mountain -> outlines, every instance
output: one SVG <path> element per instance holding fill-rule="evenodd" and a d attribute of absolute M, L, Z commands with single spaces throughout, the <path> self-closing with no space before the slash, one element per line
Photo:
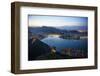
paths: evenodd
<path fill-rule="evenodd" d="M 28 60 L 35 60 L 38 56 L 46 54 L 51 52 L 51 48 L 46 44 L 37 39 L 32 40 L 34 39 L 30 39 L 28 42 Z"/>
<path fill-rule="evenodd" d="M 69 30 L 87 30 L 89 28 L 86 26 L 62 26 L 57 28 L 60 28 L 58 29 Z"/>
<path fill-rule="evenodd" d="M 33 34 L 47 34 L 56 33 L 61 34 L 63 32 L 68 32 L 66 30 L 62 30 L 54 27 L 50 27 L 44 26 L 42 27 L 30 27 L 28 28 L 29 32 L 31 32 Z"/>
<path fill-rule="evenodd" d="M 82 36 L 87 35 L 87 26 L 69 26 L 55 27 L 51 27 L 43 26 L 41 27 L 28 27 L 28 33 L 29 39 L 32 35 L 33 36 L 41 40 L 42 39 L 46 37 L 50 34 L 55 34 L 66 35 L 70 34 L 71 35 L 76 34 Z"/>
<path fill-rule="evenodd" d="M 70 31 L 70 32 L 74 31 L 81 30 L 87 31 L 88 29 L 88 27 L 86 26 L 67 26 L 55 27 L 51 27 L 43 26 L 41 27 L 30 27 L 28 28 L 29 32 L 31 32 L 33 34 L 45 34 L 58 33 L 58 34 L 65 33 Z"/>
<path fill-rule="evenodd" d="M 28 59 L 29 61 L 36 60 L 41 60 L 54 59 L 68 59 L 73 57 L 67 56 L 69 55 L 64 55 L 58 52 L 52 52 L 51 49 L 52 51 L 51 47 L 37 39 L 33 40 L 35 39 L 30 39 L 28 42 Z"/>

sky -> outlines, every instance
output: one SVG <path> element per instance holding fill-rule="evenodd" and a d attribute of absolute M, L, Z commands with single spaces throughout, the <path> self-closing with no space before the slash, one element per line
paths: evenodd
<path fill-rule="evenodd" d="M 88 22 L 88 18 L 86 17 L 78 17 L 64 16 L 52 16 L 38 15 L 28 15 L 28 22 L 29 26 L 33 27 L 37 27 L 48 26 L 55 27 L 68 26 L 87 26 Z"/>

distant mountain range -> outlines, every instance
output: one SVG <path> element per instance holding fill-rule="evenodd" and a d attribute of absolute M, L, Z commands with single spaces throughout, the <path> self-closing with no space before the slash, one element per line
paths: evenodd
<path fill-rule="evenodd" d="M 34 34 L 43 34 L 46 33 L 44 34 L 55 33 L 61 33 L 63 30 L 57 28 L 44 26 L 42 27 L 29 27 L 28 30 Z"/>
<path fill-rule="evenodd" d="M 84 35 L 82 34 L 87 34 L 87 27 L 85 26 L 78 26 L 70 27 L 72 26 L 68 27 L 70 26 L 65 26 L 57 28 L 53 27 L 41 26 L 43 27 L 28 27 L 28 33 L 30 37 L 30 34 L 38 36 L 37 35 L 41 36 L 40 35 L 44 37 L 48 35 L 49 34 L 70 34 L 68 33 L 73 34 L 79 34 Z M 84 32 L 80 32 L 77 30 L 86 30 Z"/>
<path fill-rule="evenodd" d="M 60 28 L 58 29 L 69 30 L 88 30 L 88 27 L 86 26 L 62 26 L 57 28 Z"/>
<path fill-rule="evenodd" d="M 28 28 L 29 32 L 32 32 L 34 34 L 45 34 L 43 33 L 47 34 L 52 33 L 57 33 L 61 34 L 62 33 L 67 33 L 69 32 L 72 33 L 70 32 L 74 33 L 78 33 L 78 30 L 87 30 L 87 26 L 72 26 L 74 27 L 70 26 L 66 26 L 58 27 L 57 28 L 53 27 L 41 26 L 43 27 L 30 27 Z"/>

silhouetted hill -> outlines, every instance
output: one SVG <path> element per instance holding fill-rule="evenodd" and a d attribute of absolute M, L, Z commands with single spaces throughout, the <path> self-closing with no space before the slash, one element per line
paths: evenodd
<path fill-rule="evenodd" d="M 50 51 L 51 53 L 51 48 L 46 44 L 37 39 L 36 38 L 33 42 L 33 39 L 30 39 L 28 42 L 28 60 L 35 60 L 38 56 L 49 53 Z"/>
<path fill-rule="evenodd" d="M 60 52 L 55 52 L 55 53 L 51 51 L 51 48 L 46 44 L 37 39 L 33 40 L 34 39 L 30 39 L 28 43 L 28 59 L 29 61 L 34 60 L 43 60 L 56 59 L 69 59 L 73 57 L 70 56 L 61 54 Z"/>

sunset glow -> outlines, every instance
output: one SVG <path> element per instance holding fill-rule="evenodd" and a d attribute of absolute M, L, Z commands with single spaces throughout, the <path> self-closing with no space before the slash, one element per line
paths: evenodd
<path fill-rule="evenodd" d="M 62 16 L 45 16 L 39 15 L 41 16 L 34 15 L 30 15 L 28 16 L 29 22 L 29 26 L 36 27 L 40 26 L 38 27 L 45 26 L 50 26 L 54 27 L 57 26 L 55 27 L 59 26 L 57 27 L 62 26 L 86 26 L 87 24 L 87 17 L 76 17 Z"/>

